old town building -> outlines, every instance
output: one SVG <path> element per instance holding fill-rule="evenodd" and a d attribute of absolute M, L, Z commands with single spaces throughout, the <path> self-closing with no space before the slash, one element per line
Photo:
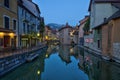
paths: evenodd
<path fill-rule="evenodd" d="M 41 22 L 40 17 L 40 11 L 37 4 L 33 3 L 32 0 L 19 0 L 18 3 L 18 22 L 19 20 L 18 25 L 19 25 L 18 30 L 17 32 L 19 33 L 17 34 L 18 36 L 18 46 L 23 47 L 28 47 L 35 46 L 37 45 L 39 41 L 39 37 L 36 35 L 39 34 L 40 24 L 40 20 Z"/>
<path fill-rule="evenodd" d="M 16 42 L 17 44 L 17 39 L 16 41 L 17 36 L 16 32 L 18 27 L 17 26 L 18 22 L 17 24 L 18 21 L 17 16 L 17 0 L 0 0 L 0 50 L 9 49 L 17 47 Z"/>
<path fill-rule="evenodd" d="M 69 23 L 66 23 L 66 25 L 60 29 L 59 30 L 59 36 L 60 42 L 61 44 L 70 45 L 73 40 L 73 28 L 72 27 L 67 24 Z"/>
<path fill-rule="evenodd" d="M 91 0 L 90 3 L 89 7 L 90 17 L 90 31 L 94 32 L 93 33 L 88 35 L 89 39 L 90 37 L 91 42 L 89 42 L 87 47 L 88 47 L 99 52 L 101 52 L 102 48 L 102 41 L 101 32 L 101 28 L 97 28 L 97 30 L 95 27 L 100 25 L 101 24 L 108 18 L 112 15 L 119 10 L 115 5 L 116 3 L 120 3 L 120 1 L 118 0 Z M 104 11 L 104 15 L 103 13 Z"/>

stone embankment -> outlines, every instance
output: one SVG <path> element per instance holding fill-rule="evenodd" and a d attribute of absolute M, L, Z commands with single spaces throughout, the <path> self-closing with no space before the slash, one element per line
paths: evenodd
<path fill-rule="evenodd" d="M 0 77 L 5 74 L 14 69 L 22 64 L 26 62 L 26 60 L 31 53 L 40 54 L 44 52 L 47 48 L 47 46 L 43 45 L 41 46 L 39 46 L 31 48 L 18 50 L 13 52 L 5 53 L 3 54 L 5 55 L 1 55 L 2 53 L 0 55 Z"/>

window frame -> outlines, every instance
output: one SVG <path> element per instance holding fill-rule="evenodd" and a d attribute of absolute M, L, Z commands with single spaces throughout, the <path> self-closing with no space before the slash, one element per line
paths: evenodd
<path fill-rule="evenodd" d="M 14 19 L 13 17 L 12 22 L 12 26 L 13 30 L 17 30 L 17 19 Z M 14 21 L 16 21 L 16 28 L 14 28 Z"/>
<path fill-rule="evenodd" d="M 6 8 L 10 8 L 10 2 L 11 1 L 7 0 L 9 2 L 7 3 L 6 4 L 6 0 L 4 0 L 4 5 Z"/>
<path fill-rule="evenodd" d="M 3 23 L 4 27 L 2 28 L 9 29 L 10 29 L 10 17 L 6 15 L 3 15 Z M 5 25 L 5 17 L 9 18 L 9 28 L 6 28 Z"/>

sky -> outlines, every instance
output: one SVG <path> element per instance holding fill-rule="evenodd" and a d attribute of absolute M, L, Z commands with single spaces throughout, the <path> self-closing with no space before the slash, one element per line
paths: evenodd
<path fill-rule="evenodd" d="M 65 24 L 68 22 L 69 25 L 74 26 L 80 23 L 78 22 L 85 17 L 85 16 L 89 14 L 88 11 L 89 4 L 90 0 L 33 0 L 33 2 L 35 2 L 39 7 L 41 12 L 41 16 L 44 17 L 45 23 L 46 24 L 50 23 Z"/>

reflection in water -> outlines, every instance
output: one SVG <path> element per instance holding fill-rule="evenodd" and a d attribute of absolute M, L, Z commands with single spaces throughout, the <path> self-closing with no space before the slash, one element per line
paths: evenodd
<path fill-rule="evenodd" d="M 81 56 L 81 54 L 79 54 L 79 58 L 80 60 L 79 65 L 80 69 L 83 69 L 88 75 L 90 80 L 120 80 L 120 76 L 119 78 L 120 74 L 120 65 L 119 64 L 117 65 L 114 64 L 106 61 L 103 61 L 103 60 L 99 58 L 94 55 L 93 55 L 90 53 L 86 51 L 81 51 L 83 52 Z M 81 50 L 83 50 L 82 48 Z"/>
<path fill-rule="evenodd" d="M 58 49 L 58 46 L 57 46 L 55 51 L 51 53 L 51 56 L 49 58 L 45 59 L 45 70 L 42 75 L 42 80 L 88 80 L 88 78 L 86 74 L 81 70 L 79 69 L 78 64 L 78 60 L 76 60 L 72 55 L 71 57 L 70 48 L 72 47 L 68 46 L 60 46 Z"/>
<path fill-rule="evenodd" d="M 56 46 L 50 45 L 47 51 L 48 52 L 43 52 L 47 54 L 43 54 L 37 59 L 32 62 L 23 64 L 23 65 L 17 68 L 17 69 L 6 75 L 1 78 L 0 79 L 1 80 L 120 80 L 120 70 L 119 65 L 113 65 L 113 63 L 108 62 L 104 61 L 88 52 L 83 49 L 78 48 L 80 47 L 74 46 L 76 47 L 66 46 Z"/>
<path fill-rule="evenodd" d="M 41 78 L 42 71 L 43 73 L 44 71 L 44 62 L 45 56 L 44 52 L 41 53 L 44 53 L 40 55 L 39 58 L 38 58 L 35 60 L 29 63 L 26 63 L 17 68 L 13 71 L 12 71 L 6 75 L 1 78 L 0 79 L 1 80 L 37 80 Z"/>

